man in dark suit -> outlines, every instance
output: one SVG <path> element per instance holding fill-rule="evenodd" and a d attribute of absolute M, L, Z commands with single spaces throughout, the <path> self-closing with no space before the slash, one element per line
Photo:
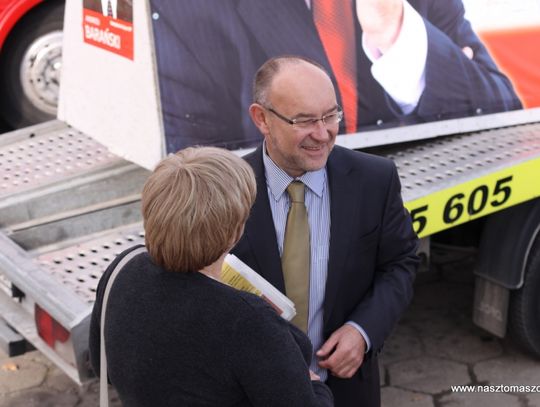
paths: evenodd
<path fill-rule="evenodd" d="M 184 0 L 180 2 L 151 0 L 152 10 L 158 18 L 153 21 L 167 146 L 169 153 L 191 144 L 212 144 L 232 148 L 247 147 L 261 141 L 257 129 L 244 113 L 251 102 L 251 79 L 259 66 L 270 57 L 288 54 L 301 55 L 317 61 L 329 72 L 335 85 L 338 81 L 322 41 L 323 31 L 316 22 L 318 0 L 229 0 L 225 1 L 203 0 Z M 351 40 L 355 57 L 357 103 L 356 126 L 359 130 L 389 125 L 413 123 L 516 109 L 521 106 L 509 80 L 502 74 L 464 16 L 462 0 L 350 0 L 349 11 L 354 36 Z M 339 133 L 350 132 L 346 125 L 353 120 L 346 113 Z M 390 35 L 377 32 L 377 27 L 390 28 Z M 408 42 L 400 41 L 401 34 L 408 34 L 413 39 Z M 412 90 L 401 90 L 402 84 L 414 83 Z M 401 44 L 402 52 L 393 53 L 395 43 Z M 339 104 L 343 105 L 341 89 L 337 86 Z M 417 76 L 413 80 L 407 79 L 410 72 Z M 412 62 L 419 62 L 411 69 L 406 68 Z M 385 59 L 390 62 L 382 69 Z M 403 54 L 403 48 L 412 52 Z M 335 0 L 323 0 L 328 4 Z"/>
<path fill-rule="evenodd" d="M 345 149 L 334 144 L 342 114 L 331 79 L 322 67 L 311 61 L 295 57 L 280 57 L 266 62 L 257 73 L 254 88 L 254 102 L 250 107 L 250 117 L 264 137 L 264 144 L 245 158 L 253 167 L 257 180 L 257 197 L 243 236 L 232 252 L 283 292 L 290 293 L 297 288 L 289 285 L 282 254 L 287 246 L 288 230 L 285 225 L 290 203 L 287 186 L 294 181 L 300 181 L 305 187 L 304 199 L 309 226 L 309 258 L 307 332 L 314 346 L 314 357 L 311 367 L 332 389 L 337 407 L 353 406 L 374 407 L 380 405 L 378 355 L 386 339 L 412 297 L 412 285 L 417 265 L 417 239 L 400 196 L 400 183 L 394 163 L 387 159 Z"/>

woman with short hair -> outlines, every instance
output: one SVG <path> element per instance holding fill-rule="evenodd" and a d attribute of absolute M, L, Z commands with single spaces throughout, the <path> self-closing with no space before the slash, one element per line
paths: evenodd
<path fill-rule="evenodd" d="M 200 147 L 183 150 L 162 160 L 145 183 L 142 194 L 142 208 L 147 252 L 136 255 L 123 266 L 112 286 L 108 300 L 104 333 L 109 380 L 116 388 L 123 404 L 131 406 L 333 406 L 331 392 L 309 369 L 311 345 L 306 335 L 278 316 L 270 306 L 254 295 L 236 290 L 220 282 L 221 267 L 225 256 L 241 235 L 256 194 L 255 178 L 249 165 L 234 154 L 220 148 Z M 90 327 L 90 347 L 91 361 L 95 371 L 100 372 L 100 321 L 104 290 L 113 269 L 133 248 L 119 255 L 103 275 L 99 284 Z"/>

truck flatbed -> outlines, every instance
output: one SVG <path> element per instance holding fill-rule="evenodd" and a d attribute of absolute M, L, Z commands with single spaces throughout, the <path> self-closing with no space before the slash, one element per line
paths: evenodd
<path fill-rule="evenodd" d="M 89 318 L 99 278 L 111 260 L 128 246 L 145 242 L 139 206 L 141 188 L 149 172 L 108 152 L 104 146 L 59 121 L 54 121 L 1 136 L 0 152 L 0 303 L 5 321 L 62 368 L 74 381 L 81 382 L 88 378 L 87 345 Z M 444 137 L 381 149 L 376 152 L 395 160 L 401 178 L 403 198 L 412 214 L 416 230 L 424 236 L 530 199 L 540 196 L 540 124 L 529 124 Z M 48 342 L 38 332 L 35 322 L 39 307 L 70 332 L 69 340 Z"/>

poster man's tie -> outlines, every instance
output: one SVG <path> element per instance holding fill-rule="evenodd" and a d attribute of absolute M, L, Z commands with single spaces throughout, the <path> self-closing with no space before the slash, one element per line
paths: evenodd
<path fill-rule="evenodd" d="M 108 0 L 107 3 L 107 16 L 109 17 L 113 17 L 113 12 L 112 7 L 111 0 Z"/>
<path fill-rule="evenodd" d="M 355 132 L 357 125 L 358 96 L 357 91 L 356 45 L 353 4 L 351 0 L 312 0 L 313 18 L 329 62 L 338 83 L 338 87 L 342 102 L 347 133 Z"/>

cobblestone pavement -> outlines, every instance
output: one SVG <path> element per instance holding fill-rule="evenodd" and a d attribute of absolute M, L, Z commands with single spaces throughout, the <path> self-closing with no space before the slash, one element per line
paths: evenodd
<path fill-rule="evenodd" d="M 473 325 L 471 321 L 473 294 L 472 269 L 474 265 L 474 253 L 465 251 L 446 253 L 433 253 L 437 263 L 433 271 L 420 276 L 415 287 L 415 295 L 412 305 L 386 344 L 381 360 L 382 403 L 384 407 L 540 407 L 540 393 L 474 393 L 452 392 L 451 385 L 540 385 L 540 361 L 523 353 L 508 340 L 498 340 Z M 0 407 L 65 407 L 80 406 L 89 407 L 98 405 L 98 387 L 96 381 L 79 388 L 36 350 L 21 357 L 8 358 L 0 353 Z M 120 406 L 117 398 L 111 406 Z"/>
<path fill-rule="evenodd" d="M 474 251 L 451 251 L 434 250 L 433 256 L 435 265 L 430 272 L 419 276 L 412 305 L 385 345 L 381 360 L 382 403 L 384 407 L 540 407 L 540 389 L 535 393 L 498 392 L 480 393 L 452 392 L 451 386 L 463 385 L 500 386 L 540 386 L 540 361 L 522 352 L 508 339 L 500 340 L 473 325 L 472 318 L 474 279 L 472 271 L 475 263 Z"/>

